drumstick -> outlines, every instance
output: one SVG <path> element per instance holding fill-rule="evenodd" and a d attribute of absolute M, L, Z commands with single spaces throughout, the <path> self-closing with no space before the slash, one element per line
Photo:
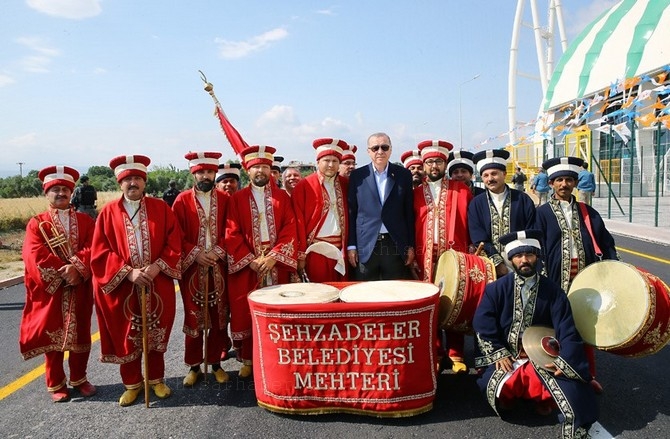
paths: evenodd
<path fill-rule="evenodd" d="M 474 254 L 475 256 L 479 256 L 479 255 L 482 251 L 484 247 L 484 242 L 480 242 Z"/>

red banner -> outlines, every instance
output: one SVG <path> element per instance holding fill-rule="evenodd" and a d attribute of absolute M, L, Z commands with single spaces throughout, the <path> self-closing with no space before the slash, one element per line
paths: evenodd
<path fill-rule="evenodd" d="M 217 104 L 216 109 L 216 114 L 218 118 L 225 135 L 232 147 L 238 157 L 241 157 L 241 152 L 249 146 L 240 134 L 230 122 L 221 108 Z"/>
<path fill-rule="evenodd" d="M 253 321 L 255 390 L 259 405 L 272 411 L 286 413 L 311 414 L 345 412 L 386 417 L 411 416 L 431 410 L 437 385 L 435 347 L 439 293 L 425 299 L 387 303 L 344 303 L 285 305 L 266 305 L 249 300 Z"/>

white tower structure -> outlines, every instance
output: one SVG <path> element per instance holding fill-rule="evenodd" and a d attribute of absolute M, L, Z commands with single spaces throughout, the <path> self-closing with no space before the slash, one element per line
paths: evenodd
<path fill-rule="evenodd" d="M 543 97 L 546 93 L 550 79 L 554 69 L 554 60 L 556 56 L 554 49 L 556 41 L 556 28 L 558 28 L 558 34 L 562 54 L 567 48 L 567 41 L 560 0 L 547 0 L 547 21 L 544 26 L 540 21 L 540 13 L 536 0 L 518 0 L 516 9 L 510 50 L 508 84 L 508 110 L 509 140 L 513 145 L 517 140 L 517 109 L 516 96 L 517 82 L 518 76 L 540 81 Z M 519 38 L 522 27 L 531 27 L 533 32 L 537 58 L 539 75 L 534 75 L 518 71 Z M 523 23 L 524 9 L 526 3 L 530 3 L 532 19 L 532 24 Z M 541 110 L 541 100 L 538 106 L 538 115 Z"/>

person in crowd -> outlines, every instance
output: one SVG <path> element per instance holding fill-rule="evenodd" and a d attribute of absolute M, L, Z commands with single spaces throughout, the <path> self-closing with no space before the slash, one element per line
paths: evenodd
<path fill-rule="evenodd" d="M 97 200 L 97 193 L 95 188 L 90 184 L 89 177 L 83 174 L 80 179 L 80 186 L 75 187 L 72 197 L 72 203 L 77 211 L 88 215 L 95 220 L 97 216 L 96 204 Z"/>
<path fill-rule="evenodd" d="M 161 198 L 171 207 L 176 199 L 180 192 L 176 187 L 176 180 L 170 180 L 168 185 L 168 189 L 165 190 Z"/>
<path fill-rule="evenodd" d="M 192 387 L 202 375 L 201 363 L 205 362 L 205 373 L 208 365 L 212 365 L 212 373 L 219 384 L 229 380 L 228 374 L 221 368 L 220 361 L 223 351 L 228 351 L 228 301 L 225 295 L 226 260 L 225 247 L 225 215 L 229 196 L 224 192 L 215 189 L 215 181 L 221 155 L 219 152 L 189 152 L 185 156 L 195 183 L 192 189 L 179 194 L 172 207 L 183 235 L 182 244 L 182 275 L 179 284 L 184 310 L 185 355 L 184 360 L 190 369 L 183 380 L 183 386 Z"/>
<path fill-rule="evenodd" d="M 450 179 L 463 182 L 471 191 L 474 197 L 487 191 L 483 188 L 479 187 L 474 184 L 473 179 L 475 167 L 473 160 L 474 153 L 460 150 L 461 151 L 453 151 L 449 153 L 447 165 L 447 173 Z"/>
<path fill-rule="evenodd" d="M 347 146 L 346 141 L 329 138 L 321 138 L 312 142 L 316 152 L 317 171 L 303 179 L 293 191 L 292 202 L 296 217 L 298 240 L 298 275 L 313 282 L 327 282 L 344 281 L 346 272 L 343 249 L 347 239 L 348 213 L 346 196 L 348 187 L 348 180 L 338 174 L 341 153 Z"/>
<path fill-rule="evenodd" d="M 241 164 L 237 163 L 227 163 L 223 164 L 219 164 L 218 171 L 215 181 L 216 185 L 216 189 L 227 193 L 230 195 L 234 194 L 239 189 L 240 183 L 240 176 Z"/>
<path fill-rule="evenodd" d="M 231 330 L 233 343 L 237 343 L 237 359 L 243 363 L 238 376 L 245 379 L 253 374 L 253 348 L 251 315 L 247 297 L 250 292 L 261 287 L 288 283 L 297 269 L 297 234 L 294 214 L 290 198 L 287 193 L 271 183 L 271 169 L 275 147 L 254 145 L 242 150 L 243 164 L 249 175 L 250 185 L 234 194 L 230 199 L 226 221 L 226 240 L 228 263 L 229 300 L 231 315 Z"/>
<path fill-rule="evenodd" d="M 412 182 L 414 189 L 422 184 L 424 177 L 424 167 L 420 152 L 416 150 L 407 151 L 401 155 L 401 161 L 404 167 L 410 171 L 412 175 Z"/>
<path fill-rule="evenodd" d="M 570 285 L 575 276 L 587 266 L 602 259 L 619 259 L 614 240 L 597 211 L 584 203 L 577 202 L 572 194 L 577 183 L 578 173 L 582 167 L 583 159 L 576 157 L 557 157 L 545 161 L 542 166 L 547 172 L 549 181 L 554 193 L 549 202 L 537 208 L 535 228 L 542 231 L 542 240 L 545 251 L 544 260 L 545 269 L 548 277 L 559 285 L 565 292 L 569 291 Z M 591 369 L 592 385 L 598 393 L 602 392 L 602 387 L 595 379 L 596 371 L 593 347 L 587 347 L 587 355 Z"/>
<path fill-rule="evenodd" d="M 512 183 L 513 183 L 516 190 L 523 192 L 525 191 L 525 183 L 527 179 L 526 175 L 523 172 L 520 167 L 516 167 L 516 171 L 512 178 Z"/>
<path fill-rule="evenodd" d="M 123 194 L 120 198 L 105 205 L 97 219 L 91 252 L 91 269 L 93 274 L 95 302 L 101 342 L 101 361 L 120 365 L 120 373 L 125 389 L 119 400 L 120 406 L 128 406 L 134 403 L 142 389 L 145 379 L 157 398 L 168 398 L 172 392 L 164 380 L 165 368 L 164 355 L 167 349 L 176 310 L 175 280 L 181 277 L 182 234 L 171 208 L 162 200 L 145 196 L 147 173 L 150 158 L 142 155 L 122 155 L 112 159 L 110 163 Z M 143 376 L 142 357 L 147 356 L 148 376 Z M 142 302 L 146 300 L 146 321 L 143 323 Z M 144 343 L 149 348 L 144 352 Z"/>
<path fill-rule="evenodd" d="M 557 410 L 561 412 L 563 438 L 586 438 L 591 425 L 597 420 L 598 411 L 595 393 L 589 382 L 590 378 L 588 364 L 584 352 L 584 344 L 576 328 L 569 302 L 565 293 L 558 285 L 538 272 L 542 232 L 538 230 L 526 230 L 511 233 L 500 237 L 500 243 L 505 246 L 505 253 L 512 263 L 514 271 L 487 285 L 474 317 L 473 324 L 477 345 L 475 362 L 480 374 L 477 382 L 491 407 L 500 415 L 513 408 L 515 403 L 520 399 L 533 401 L 537 414 L 548 415 Z M 522 341 L 523 334 L 532 326 L 543 326 L 553 329 L 555 337 L 543 337 L 542 347 L 552 361 L 544 364 L 537 364 L 529 359 Z"/>
<path fill-rule="evenodd" d="M 301 181 L 302 177 L 301 173 L 299 168 L 295 167 L 287 167 L 282 174 L 283 187 L 289 196 L 291 196 L 297 184 Z"/>
<path fill-rule="evenodd" d="M 578 174 L 577 190 L 578 190 L 579 201 L 587 204 L 588 205 L 592 205 L 592 198 L 595 193 L 596 189 L 595 177 L 593 173 L 588 170 L 588 164 L 585 160 L 582 165 L 582 168 Z"/>
<path fill-rule="evenodd" d="M 367 151 L 372 163 L 355 170 L 350 175 L 348 193 L 349 227 L 347 253 L 348 262 L 354 268 L 354 279 L 359 280 L 404 279 L 411 278 L 410 268 L 415 259 L 414 238 L 413 186 L 411 173 L 403 167 L 390 162 L 392 147 L 390 137 L 384 133 L 374 133 L 367 140 Z"/>
<path fill-rule="evenodd" d="M 538 207 L 544 204 L 548 201 L 548 197 L 550 190 L 548 176 L 544 168 L 540 167 L 537 174 L 533 179 L 530 187 L 533 192 L 538 196 L 539 200 Z"/>
<path fill-rule="evenodd" d="M 535 206 L 531 198 L 523 192 L 509 188 L 505 182 L 507 165 L 507 161 L 510 155 L 508 151 L 500 149 L 481 151 L 474 154 L 473 160 L 486 187 L 486 193 L 474 198 L 468 209 L 468 214 L 470 238 L 476 247 L 482 242 L 485 255 L 489 257 L 496 267 L 496 272 L 498 277 L 507 273 L 512 266 L 504 254 L 504 249 L 499 242 L 499 238 L 507 233 L 531 228 L 535 220 Z"/>
<path fill-rule="evenodd" d="M 274 160 L 271 166 L 271 174 L 276 185 L 282 187 L 283 182 L 281 180 L 281 175 L 282 171 L 281 168 L 281 164 L 284 160 L 284 157 L 278 155 L 274 155 Z"/>
<path fill-rule="evenodd" d="M 426 177 L 419 187 L 414 188 L 414 212 L 416 224 L 415 240 L 416 248 L 416 258 L 413 266 L 416 279 L 434 283 L 436 266 L 441 255 L 448 250 L 468 252 L 470 244 L 467 216 L 468 205 L 474 196 L 468 187 L 460 181 L 450 180 L 446 177 L 447 160 L 453 147 L 451 143 L 440 140 L 427 140 L 417 144 L 423 163 Z M 447 331 L 449 349 L 448 354 L 452 364 L 452 370 L 456 373 L 467 373 L 468 369 L 464 361 L 464 338 L 462 333 Z"/>
<path fill-rule="evenodd" d="M 46 386 L 53 402 L 69 401 L 70 397 L 64 365 L 64 353 L 69 351 L 69 383 L 81 396 L 88 397 L 96 395 L 96 388 L 87 379 L 87 368 L 91 347 L 91 323 L 93 308 L 93 293 L 90 266 L 90 251 L 95 223 L 90 216 L 70 208 L 71 195 L 79 175 L 78 171 L 68 166 L 49 166 L 38 173 L 49 206 L 48 210 L 31 218 L 27 224 L 22 253 L 25 269 L 24 277 L 26 296 L 19 332 L 19 349 L 25 360 L 44 354 Z"/>
<path fill-rule="evenodd" d="M 356 161 L 355 154 L 358 149 L 356 145 L 347 145 L 347 149 L 343 150 L 338 173 L 345 178 L 349 178 L 350 174 L 356 167 Z"/>

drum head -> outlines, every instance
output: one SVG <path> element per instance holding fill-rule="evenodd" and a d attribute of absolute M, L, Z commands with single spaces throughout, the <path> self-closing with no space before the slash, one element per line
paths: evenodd
<path fill-rule="evenodd" d="M 448 250 L 440 256 L 436 269 L 434 283 L 437 285 L 441 295 L 440 301 L 446 300 L 450 304 L 452 303 L 459 289 L 459 281 L 460 281 L 458 256 L 456 252 L 452 250 Z"/>
<path fill-rule="evenodd" d="M 637 333 L 645 322 L 650 311 L 650 296 L 648 284 L 638 270 L 630 264 L 612 260 L 606 260 L 589 265 L 576 276 L 571 285 L 568 295 L 577 329 L 586 343 L 605 349 L 615 347 L 627 341 Z"/>
<path fill-rule="evenodd" d="M 438 293 L 438 289 L 435 285 L 428 283 L 416 281 L 370 281 L 368 282 L 363 282 L 348 286 L 342 289 L 339 296 L 342 302 L 397 302 L 408 301 L 426 298 L 434 295 Z"/>
<path fill-rule="evenodd" d="M 248 296 L 250 300 L 258 303 L 275 305 L 288 304 L 330 303 L 338 300 L 339 290 L 336 288 L 327 284 L 315 283 L 293 283 L 289 284 L 275 285 L 252 291 Z"/>

